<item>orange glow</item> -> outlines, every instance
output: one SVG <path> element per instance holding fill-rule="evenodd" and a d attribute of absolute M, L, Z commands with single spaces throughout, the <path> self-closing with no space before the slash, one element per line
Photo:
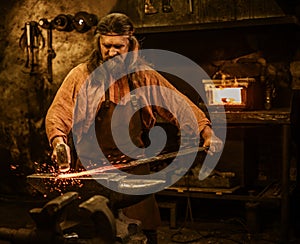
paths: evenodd
<path fill-rule="evenodd" d="M 214 105 L 231 104 L 242 104 L 242 97 L 241 93 L 242 87 L 228 87 L 226 88 L 218 88 L 212 89 L 212 95 L 211 100 L 209 100 L 210 103 Z"/>

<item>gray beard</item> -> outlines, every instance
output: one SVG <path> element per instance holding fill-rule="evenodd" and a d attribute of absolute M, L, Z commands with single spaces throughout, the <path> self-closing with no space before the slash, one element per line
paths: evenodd
<path fill-rule="evenodd" d="M 122 77 L 126 75 L 126 69 L 124 61 L 119 57 L 117 55 L 116 57 L 108 59 L 106 65 L 108 73 L 112 76 L 112 78 L 116 79 L 120 79 Z"/>

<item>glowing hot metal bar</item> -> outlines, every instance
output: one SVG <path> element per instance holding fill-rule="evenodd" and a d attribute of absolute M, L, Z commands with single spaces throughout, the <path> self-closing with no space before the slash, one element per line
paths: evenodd
<path fill-rule="evenodd" d="M 55 197 L 65 192 L 74 191 L 79 193 L 82 199 L 87 199 L 96 194 L 100 194 L 108 198 L 112 209 L 123 208 L 136 203 L 144 199 L 147 195 L 144 194 L 146 188 L 157 189 L 162 189 L 167 180 L 170 176 L 166 175 L 161 179 L 144 179 L 143 177 L 140 179 L 133 179 L 129 177 L 123 176 L 113 170 L 117 169 L 128 169 L 143 164 L 152 163 L 177 157 L 208 150 L 206 147 L 194 147 L 181 150 L 180 153 L 176 152 L 168 153 L 148 158 L 132 161 L 125 164 L 110 165 L 76 173 L 38 173 L 27 176 L 27 180 L 29 184 L 46 197 Z M 136 195 L 121 193 L 111 190 L 103 185 L 112 184 L 123 191 L 130 192 L 134 191 Z"/>
<path fill-rule="evenodd" d="M 122 164 L 119 164 L 104 166 L 90 170 L 74 173 L 68 173 L 60 174 L 56 177 L 62 179 L 69 178 L 74 178 L 79 177 L 96 174 L 102 173 L 118 169 L 120 169 L 124 170 L 132 168 L 142 164 L 152 163 L 154 162 L 161 161 L 169 159 L 174 158 L 177 156 L 182 156 L 197 152 L 206 151 L 210 148 L 208 147 L 195 147 L 191 148 L 185 149 L 179 152 L 175 152 L 167 153 L 160 155 L 148 158 L 135 160 L 133 161 Z"/>

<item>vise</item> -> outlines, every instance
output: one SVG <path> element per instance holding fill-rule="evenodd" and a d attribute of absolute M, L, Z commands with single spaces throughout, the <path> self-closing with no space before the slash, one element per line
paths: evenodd
<path fill-rule="evenodd" d="M 106 244 L 129 243 L 134 237 L 134 241 L 141 240 L 134 243 L 145 243 L 146 237 L 141 233 L 139 221 L 126 218 L 121 214 L 116 218 L 108 206 L 108 200 L 105 196 L 96 195 L 85 201 L 80 203 L 80 198 L 78 192 L 68 192 L 48 202 L 41 208 L 34 208 L 29 211 L 30 215 L 34 221 L 35 225 L 33 228 L 26 228 L 14 229 L 3 227 L 0 228 L 0 239 L 16 244 L 22 243 L 35 244 L 63 244 L 72 243 L 81 244 L 85 243 L 90 244 Z"/>

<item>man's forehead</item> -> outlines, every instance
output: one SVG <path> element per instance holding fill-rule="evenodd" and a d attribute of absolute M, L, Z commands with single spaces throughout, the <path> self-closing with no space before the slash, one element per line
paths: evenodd
<path fill-rule="evenodd" d="M 121 34 L 120 33 L 112 32 L 101 33 L 101 35 L 106 36 L 130 36 L 134 33 L 132 31 L 128 31 L 126 32 L 125 32 Z"/>
<path fill-rule="evenodd" d="M 106 42 L 122 41 L 127 41 L 129 37 L 129 35 L 101 35 L 100 37 L 101 41 Z"/>

